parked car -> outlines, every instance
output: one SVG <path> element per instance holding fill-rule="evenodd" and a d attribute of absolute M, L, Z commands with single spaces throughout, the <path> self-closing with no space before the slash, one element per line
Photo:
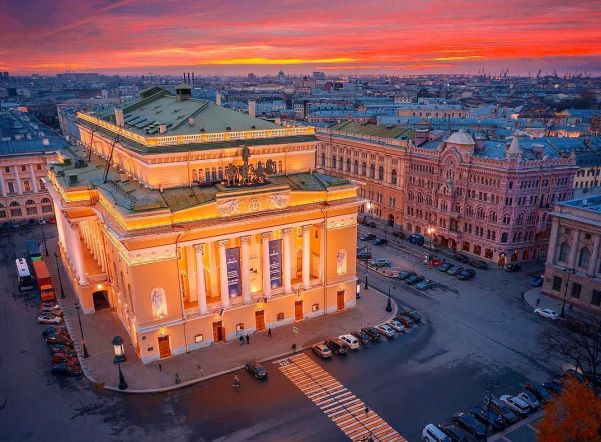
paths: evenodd
<path fill-rule="evenodd" d="M 376 268 L 387 267 L 391 267 L 391 262 L 385 259 L 381 258 L 373 258 L 368 262 L 369 266 Z"/>
<path fill-rule="evenodd" d="M 551 309 L 541 308 L 536 308 L 534 311 L 535 314 L 545 318 L 554 320 L 558 319 L 559 315 L 558 313 Z"/>
<path fill-rule="evenodd" d="M 398 333 L 400 333 L 404 332 L 405 328 L 403 324 L 396 320 L 393 319 L 389 321 L 386 323 Z"/>
<path fill-rule="evenodd" d="M 332 353 L 328 347 L 324 344 L 323 343 L 319 343 L 312 346 L 312 348 L 313 352 L 317 354 L 319 356 L 324 359 L 331 358 L 332 354 Z"/>
<path fill-rule="evenodd" d="M 468 264 L 470 263 L 470 259 L 466 255 L 458 253 L 457 253 L 453 255 L 453 259 L 463 264 Z"/>
<path fill-rule="evenodd" d="M 404 316 L 410 319 L 414 322 L 417 323 L 421 322 L 422 317 L 420 313 L 415 310 L 405 310 L 401 312 L 400 311 L 400 315 Z"/>
<path fill-rule="evenodd" d="M 518 421 L 520 419 L 516 415 L 505 403 L 501 401 L 496 398 L 491 398 L 490 403 L 490 409 L 502 417 L 506 426 L 508 426 Z M 488 404 L 488 398 L 485 398 L 484 404 L 484 408 L 486 408 Z"/>
<path fill-rule="evenodd" d="M 40 308 L 40 315 L 46 315 L 53 316 L 51 315 L 57 316 L 61 316 L 61 318 L 64 314 L 62 310 L 60 307 L 56 308 L 49 308 L 44 307 Z"/>
<path fill-rule="evenodd" d="M 337 338 L 327 338 L 324 343 L 334 354 L 344 355 L 348 352 L 348 348 L 346 344 L 341 340 Z"/>
<path fill-rule="evenodd" d="M 372 233 L 369 233 L 365 234 L 361 234 L 359 237 L 359 239 L 363 241 L 367 241 L 371 240 L 376 239 L 376 235 Z"/>
<path fill-rule="evenodd" d="M 476 272 L 472 269 L 464 269 L 460 271 L 455 275 L 459 280 L 467 280 L 471 279 L 475 276 Z"/>
<path fill-rule="evenodd" d="M 479 406 L 475 406 L 470 409 L 470 413 L 478 420 L 483 424 L 492 427 L 495 431 L 499 431 L 506 427 L 505 425 L 503 417 L 492 410 L 487 411 L 487 410 Z"/>
<path fill-rule="evenodd" d="M 77 377 L 82 375 L 82 371 L 79 364 L 57 363 L 59 364 L 53 364 L 52 367 L 51 372 L 56 375 L 60 375 Z"/>
<path fill-rule="evenodd" d="M 482 260 L 472 260 L 469 264 L 476 268 L 478 269 L 485 270 L 486 270 L 489 268 L 488 263 Z"/>
<path fill-rule="evenodd" d="M 377 239 L 373 241 L 373 245 L 377 246 L 384 245 L 388 244 L 388 240 L 383 238 L 377 238 Z"/>
<path fill-rule="evenodd" d="M 395 331 L 392 327 L 387 324 L 381 324 L 377 326 L 376 325 L 377 330 L 382 334 L 388 338 L 393 338 L 397 335 Z"/>
<path fill-rule="evenodd" d="M 419 234 L 413 234 L 406 238 L 408 242 L 419 246 L 423 246 L 425 242 L 425 237 Z"/>
<path fill-rule="evenodd" d="M 73 341 L 71 340 L 69 336 L 67 336 L 59 334 L 51 334 L 45 337 L 45 339 L 48 344 L 61 344 L 73 346 Z"/>
<path fill-rule="evenodd" d="M 369 345 L 370 341 L 371 341 L 369 336 L 365 333 L 362 331 L 354 331 L 350 333 L 353 336 L 357 339 L 361 346 L 364 346 Z"/>
<path fill-rule="evenodd" d="M 563 387 L 562 383 L 557 380 L 552 380 L 550 381 L 544 382 L 542 385 L 548 392 L 554 394 L 558 394 L 562 392 L 563 388 Z"/>
<path fill-rule="evenodd" d="M 438 268 L 439 271 L 443 272 L 447 272 L 448 269 L 454 266 L 453 265 L 453 264 L 452 264 L 448 262 L 441 264 Z"/>
<path fill-rule="evenodd" d="M 400 315 L 394 318 L 394 319 L 402 324 L 406 328 L 411 328 L 414 324 L 412 319 L 406 316 Z"/>
<path fill-rule="evenodd" d="M 517 264 L 509 264 L 505 267 L 505 271 L 508 272 L 518 272 L 521 270 L 521 266 L 520 266 Z"/>
<path fill-rule="evenodd" d="M 524 402 L 529 406 L 531 410 L 535 410 L 539 408 L 540 404 L 540 403 L 534 394 L 526 390 L 524 390 L 517 395 L 517 398 L 521 399 Z"/>
<path fill-rule="evenodd" d="M 423 442 L 452 442 L 450 438 L 441 430 L 433 424 L 429 424 L 424 427 L 422 434 L 422 438 Z"/>
<path fill-rule="evenodd" d="M 457 426 L 452 424 L 446 423 L 438 423 L 438 428 L 449 437 L 452 442 L 468 442 L 468 437 L 466 433 Z"/>
<path fill-rule="evenodd" d="M 245 369 L 252 375 L 257 379 L 261 380 L 266 378 L 268 373 L 264 366 L 259 362 L 257 361 L 250 361 L 245 364 Z"/>
<path fill-rule="evenodd" d="M 404 282 L 409 285 L 413 285 L 418 283 L 424 280 L 425 278 L 421 275 L 414 275 L 405 279 Z"/>
<path fill-rule="evenodd" d="M 45 339 L 45 337 L 51 334 L 60 334 L 68 337 L 69 335 L 68 331 L 65 327 L 61 326 L 55 326 L 51 325 L 46 327 L 44 331 L 43 330 L 42 335 Z"/>
<path fill-rule="evenodd" d="M 449 275 L 452 276 L 456 276 L 457 274 L 458 273 L 464 269 L 461 267 L 456 266 L 452 266 L 445 272 Z"/>
<path fill-rule="evenodd" d="M 52 354 L 51 355 L 51 360 L 52 364 L 62 363 L 66 363 L 70 364 L 79 363 L 77 357 L 68 355 L 65 353 L 54 353 Z"/>
<path fill-rule="evenodd" d="M 371 342 L 377 342 L 381 339 L 381 335 L 379 331 L 374 327 L 366 327 L 361 329 L 361 331 L 369 336 Z"/>
<path fill-rule="evenodd" d="M 573 369 L 568 369 L 564 371 L 562 376 L 565 378 L 568 377 L 572 377 L 581 383 L 585 382 L 585 376 L 581 373 Z"/>
<path fill-rule="evenodd" d="M 543 283 L 544 282 L 542 277 L 536 277 L 530 281 L 530 285 L 533 287 L 542 287 Z"/>
<path fill-rule="evenodd" d="M 453 415 L 453 421 L 460 427 L 464 429 L 469 433 L 480 439 L 484 438 L 485 434 L 485 427 L 470 414 L 468 413 L 457 413 Z"/>
<path fill-rule="evenodd" d="M 400 280 L 404 280 L 412 276 L 416 275 L 416 273 L 412 271 L 400 271 L 397 277 Z"/>
<path fill-rule="evenodd" d="M 62 317 L 49 314 L 42 314 L 37 318 L 38 322 L 42 323 L 43 324 L 59 324 L 63 322 L 63 318 Z"/>
<path fill-rule="evenodd" d="M 63 353 L 70 356 L 77 357 L 77 354 L 73 347 L 67 345 L 59 344 L 54 344 L 49 346 L 49 349 L 51 354 L 58 353 Z"/>
<path fill-rule="evenodd" d="M 368 260 L 372 258 L 372 253 L 366 250 L 361 250 L 357 252 L 356 259 L 359 260 Z"/>
<path fill-rule="evenodd" d="M 376 228 L 377 226 L 377 224 L 373 221 L 368 221 L 366 220 L 362 223 L 366 226 L 372 228 Z"/>
<path fill-rule="evenodd" d="M 417 289 L 422 290 L 427 290 L 435 287 L 435 285 L 434 281 L 426 279 L 417 284 L 416 287 Z"/>
<path fill-rule="evenodd" d="M 551 396 L 547 390 L 540 384 L 532 382 L 524 384 L 524 388 L 531 393 L 540 401 L 545 401 L 550 400 Z"/>
<path fill-rule="evenodd" d="M 444 263 L 444 259 L 438 258 L 435 257 L 435 258 L 430 259 L 430 264 L 434 267 L 438 267 Z"/>
<path fill-rule="evenodd" d="M 349 334 L 344 334 L 346 335 L 340 335 L 339 338 L 341 340 L 351 349 L 354 350 L 359 348 L 360 344 L 357 338 Z"/>
<path fill-rule="evenodd" d="M 507 405 L 511 410 L 519 415 L 524 416 L 528 415 L 530 408 L 528 404 L 516 396 L 506 395 L 502 395 L 499 399 Z"/>

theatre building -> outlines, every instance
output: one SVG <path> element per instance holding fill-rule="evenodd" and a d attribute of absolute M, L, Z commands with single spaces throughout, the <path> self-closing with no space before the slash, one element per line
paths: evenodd
<path fill-rule="evenodd" d="M 356 294 L 355 260 L 357 211 L 361 202 L 353 182 L 314 172 L 317 140 L 311 127 L 284 127 L 218 106 L 211 102 L 191 98 L 189 85 L 181 84 L 174 95 L 156 86 L 142 92 L 140 97 L 111 112 L 77 115 L 82 145 L 63 151 L 59 163 L 48 172 L 49 188 L 55 205 L 61 253 L 84 311 L 90 313 L 102 308 L 113 308 L 130 335 L 138 355 L 145 363 L 250 333 L 354 307 Z"/>

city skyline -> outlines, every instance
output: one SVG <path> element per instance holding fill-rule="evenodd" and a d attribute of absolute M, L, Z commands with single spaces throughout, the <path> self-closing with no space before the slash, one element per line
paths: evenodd
<path fill-rule="evenodd" d="M 476 2 L 456 1 L 451 4 L 437 0 L 422 2 L 331 2 L 326 5 L 316 2 L 235 2 L 213 5 L 209 11 L 185 2 L 138 1 L 134 0 L 88 2 L 84 4 L 70 0 L 49 3 L 34 1 L 5 4 L 0 22 L 0 69 L 19 74 L 41 73 L 48 74 L 70 71 L 90 71 L 126 74 L 177 74 L 185 69 L 207 75 L 237 75 L 252 71 L 259 74 L 274 73 L 280 69 L 293 74 L 321 70 L 329 73 L 368 74 L 477 73 L 480 69 L 495 75 L 508 68 L 510 75 L 541 71 L 601 73 L 601 5 L 591 1 L 565 2 L 538 0 L 527 4 L 511 1 L 500 6 L 490 1 Z"/>

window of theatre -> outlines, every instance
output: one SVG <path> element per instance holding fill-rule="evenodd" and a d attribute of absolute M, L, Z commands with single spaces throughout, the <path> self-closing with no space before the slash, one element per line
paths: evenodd
<path fill-rule="evenodd" d="M 558 261 L 565 262 L 567 262 L 570 252 L 570 247 L 567 241 L 564 241 L 560 246 L 559 254 L 558 257 Z"/>

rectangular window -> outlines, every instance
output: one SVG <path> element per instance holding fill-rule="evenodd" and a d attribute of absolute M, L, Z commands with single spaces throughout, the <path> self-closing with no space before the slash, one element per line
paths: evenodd
<path fill-rule="evenodd" d="M 6 174 L 10 173 L 10 168 L 9 166 L 5 166 L 5 173 L 8 173 Z"/>
<path fill-rule="evenodd" d="M 29 180 L 24 180 L 23 183 L 24 187 L 24 191 L 27 192 L 31 192 L 31 186 Z"/>
<path fill-rule="evenodd" d="M 8 193 L 15 193 L 15 189 L 14 184 L 13 182 L 7 182 L 8 189 Z"/>
<path fill-rule="evenodd" d="M 579 299 L 581 294 L 581 288 L 582 288 L 581 284 L 577 283 L 573 283 L 572 285 L 571 296 L 573 298 Z"/>
<path fill-rule="evenodd" d="M 591 304 L 596 306 L 600 306 L 601 304 L 601 291 L 597 290 L 593 290 L 593 292 L 591 300 Z"/>
<path fill-rule="evenodd" d="M 559 291 L 561 290 L 562 282 L 562 278 L 560 277 L 554 276 L 553 279 L 552 291 Z"/>

